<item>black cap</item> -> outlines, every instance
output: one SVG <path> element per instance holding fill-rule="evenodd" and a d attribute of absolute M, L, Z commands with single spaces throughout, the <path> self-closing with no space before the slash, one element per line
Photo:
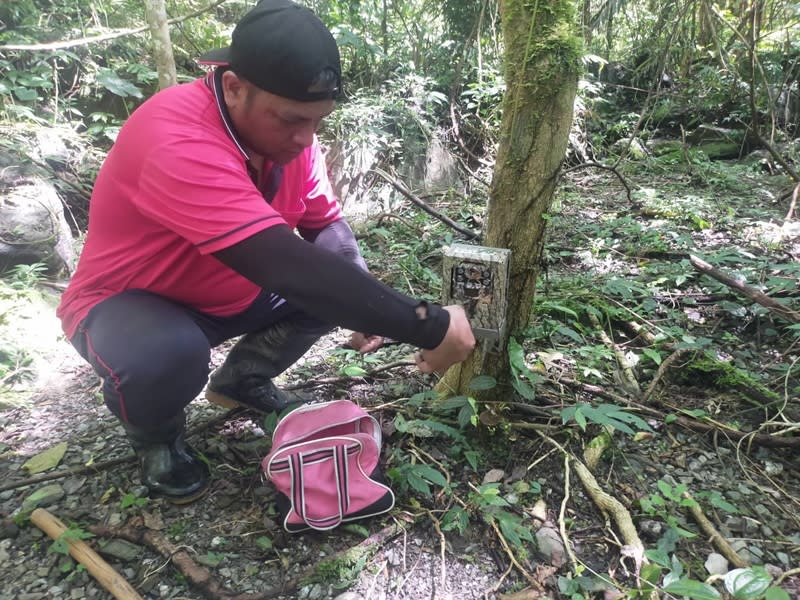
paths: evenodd
<path fill-rule="evenodd" d="M 199 64 L 226 66 L 251 83 L 264 90 L 283 97 L 299 101 L 315 101 L 336 98 L 341 88 L 341 68 L 338 47 L 331 33 L 312 11 L 289 0 L 262 0 L 235 26 L 230 47 L 206 53 L 198 60 Z"/>

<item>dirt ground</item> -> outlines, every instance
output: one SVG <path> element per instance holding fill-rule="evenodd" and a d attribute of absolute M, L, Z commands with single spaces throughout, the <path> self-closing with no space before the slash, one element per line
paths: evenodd
<path fill-rule="evenodd" d="M 486 429 L 479 440 L 486 453 L 478 468 L 450 473 L 452 493 L 435 490 L 430 498 L 404 489 L 391 514 L 329 533 L 286 535 L 276 521 L 273 490 L 263 479 L 258 465 L 270 446 L 261 415 L 225 411 L 198 398 L 189 409 L 190 442 L 210 460 L 213 476 L 211 491 L 196 503 L 179 508 L 160 500 L 147 500 L 122 431 L 99 398 L 99 381 L 63 338 L 52 311 L 59 293 L 44 287 L 42 298 L 15 309 L 14 326 L 3 333 L 30 348 L 32 376 L 3 396 L 0 419 L 0 599 L 108 598 L 94 577 L 51 547 L 51 540 L 27 522 L 15 523 L 13 516 L 39 505 L 76 531 L 97 533 L 88 540 L 144 598 L 212 598 L 387 599 L 615 597 L 615 592 L 586 582 L 596 573 L 631 586 L 644 565 L 614 520 L 613 508 L 600 509 L 585 480 L 556 448 L 560 442 L 580 455 L 584 441 L 577 429 L 567 430 L 555 444 L 550 435 L 559 430 L 551 409 L 574 401 L 607 401 L 613 390 L 571 385 L 568 365 L 552 359 L 548 382 L 542 385 L 535 405 L 515 415 L 515 427 Z M 793 598 L 800 597 L 800 464 L 793 436 L 775 444 L 753 442 L 711 427 L 704 428 L 653 416 L 646 417 L 653 431 L 643 436 L 617 436 L 592 470 L 596 485 L 628 512 L 645 548 L 671 551 L 664 532 L 672 524 L 692 536 L 672 541 L 693 579 L 715 582 L 732 566 L 694 515 L 676 502 L 652 503 L 683 488 L 702 501 L 703 517 L 725 538 L 743 564 L 763 565 Z M 402 436 L 392 424 L 413 392 L 430 388 L 434 381 L 408 366 L 412 348 L 393 345 L 379 351 L 365 368 L 390 367 L 371 377 L 344 377 L 331 355 L 347 341 L 347 332 L 337 331 L 327 337 L 284 378 L 283 385 L 303 386 L 319 399 L 349 398 L 370 410 L 384 426 L 387 467 L 398 465 L 393 449 L 402 446 L 408 456 L 445 468 L 451 439 Z M 442 528 L 443 514 L 486 482 L 498 482 L 512 509 L 535 535 L 523 553 L 488 523 L 474 518 L 463 534 Z M 711 390 L 701 381 L 666 380 L 658 393 L 661 409 L 703 409 L 721 421 L 728 410 L 741 412 L 743 426 L 759 422 L 762 412 L 742 410 L 737 395 Z M 23 466 L 30 458 L 64 443 L 67 449 L 57 466 L 33 476 Z M 797 422 L 797 398 L 790 397 L 785 415 Z M 743 328 L 733 345 L 756 343 Z M 581 216 L 563 208 L 565 221 L 590 214 L 584 205 Z M 602 191 L 609 181 L 581 181 Z M 781 360 L 796 360 L 796 349 L 789 348 Z M 566 263 L 552 268 L 577 269 L 587 265 Z M 612 268 L 610 261 L 593 263 L 592 269 Z M 225 347 L 212 357 L 216 365 L 223 359 Z"/>

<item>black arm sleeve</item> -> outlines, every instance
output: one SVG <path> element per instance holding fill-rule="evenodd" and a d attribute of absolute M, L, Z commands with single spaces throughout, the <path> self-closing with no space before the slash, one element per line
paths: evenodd
<path fill-rule="evenodd" d="M 311 229 L 298 227 L 298 231 L 304 239 L 330 251 L 357 265 L 363 269 L 368 270 L 367 266 L 360 254 L 357 242 L 351 228 L 344 219 L 339 219 L 321 229 Z"/>
<path fill-rule="evenodd" d="M 442 307 L 413 299 L 390 288 L 353 264 L 331 252 L 300 239 L 286 225 L 271 227 L 214 254 L 217 259 L 263 288 L 278 294 L 306 312 L 330 324 L 388 337 L 427 349 L 435 348 L 443 340 L 449 325 L 450 315 Z"/>

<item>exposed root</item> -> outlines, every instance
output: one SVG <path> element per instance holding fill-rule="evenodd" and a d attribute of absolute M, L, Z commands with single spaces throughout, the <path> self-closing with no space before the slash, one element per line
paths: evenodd
<path fill-rule="evenodd" d="M 87 528 L 96 535 L 106 537 L 115 537 L 146 546 L 155 551 L 171 562 L 193 587 L 209 600 L 266 600 L 280 596 L 295 593 L 301 582 L 313 575 L 319 564 L 313 565 L 297 576 L 285 580 L 282 585 L 255 594 L 240 594 L 225 587 L 215 580 L 211 572 L 195 562 L 187 551 L 173 544 L 157 531 L 145 526 L 143 517 L 138 516 L 129 520 L 125 525 L 118 527 L 102 525 L 94 525 Z M 359 554 L 372 551 L 385 544 L 401 531 L 401 526 L 392 524 L 382 530 L 368 537 L 355 546 L 341 551 L 325 558 L 322 562 L 341 559 L 352 553 Z"/>
<path fill-rule="evenodd" d="M 703 532 L 708 535 L 711 542 L 728 561 L 737 568 L 745 568 L 750 566 L 748 562 L 742 559 L 730 545 L 726 539 L 720 534 L 709 520 L 704 514 L 700 506 L 688 492 L 684 492 L 682 497 L 694 501 L 688 508 L 693 517 Z"/>

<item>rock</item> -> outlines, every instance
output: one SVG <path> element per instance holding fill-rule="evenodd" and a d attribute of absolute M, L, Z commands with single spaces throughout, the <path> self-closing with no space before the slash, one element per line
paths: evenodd
<path fill-rule="evenodd" d="M 0 523 L 0 539 L 15 538 L 19 533 L 19 527 L 10 519 L 3 519 Z M 0 564 L 4 563 L 0 559 Z"/>
<path fill-rule="evenodd" d="M 338 595 L 332 600 L 364 600 L 364 597 L 359 594 L 352 592 L 345 592 Z"/>
<path fill-rule="evenodd" d="M 483 479 L 482 484 L 495 483 L 500 482 L 505 476 L 505 472 L 500 469 L 492 469 L 486 473 Z"/>
<path fill-rule="evenodd" d="M 550 564 L 557 568 L 561 567 L 566 561 L 566 552 L 559 533 L 554 529 L 550 527 L 542 527 L 534 534 L 539 551 Z"/>
<path fill-rule="evenodd" d="M 431 192 L 447 191 L 460 188 L 461 184 L 457 160 L 442 141 L 443 135 L 442 131 L 436 131 L 432 137 L 427 150 L 424 181 L 424 187 L 426 191 Z"/>
<path fill-rule="evenodd" d="M 644 519 L 639 524 L 639 529 L 642 536 L 648 540 L 655 541 L 659 539 L 663 533 L 663 524 L 658 521 L 650 519 Z"/>
<path fill-rule="evenodd" d="M 39 178 L 33 177 L 5 190 L 0 189 L 0 272 L 16 265 L 24 264 L 43 263 L 51 270 L 57 272 L 64 270 L 71 274 L 75 260 L 72 235 L 64 214 L 62 203 L 53 185 Z"/>
<path fill-rule="evenodd" d="M 125 562 L 131 562 L 138 559 L 142 553 L 142 547 L 122 539 L 113 539 L 99 547 L 99 552 L 103 555 L 115 558 Z"/>
<path fill-rule="evenodd" d="M 729 571 L 729 562 L 725 557 L 717 553 L 710 553 L 705 563 L 705 568 L 710 575 L 723 575 Z"/>
<path fill-rule="evenodd" d="M 35 491 L 23 500 L 22 508 L 23 512 L 27 512 L 32 511 L 36 508 L 51 506 L 65 497 L 65 492 L 63 488 L 60 484 L 54 483 L 42 487 Z"/>

